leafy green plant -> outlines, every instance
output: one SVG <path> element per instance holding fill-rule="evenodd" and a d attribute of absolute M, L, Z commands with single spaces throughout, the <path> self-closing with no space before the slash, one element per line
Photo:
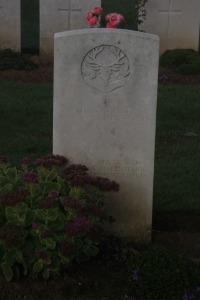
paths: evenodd
<path fill-rule="evenodd" d="M 195 299 L 194 294 L 196 291 L 196 281 L 194 269 L 191 264 L 187 259 L 168 249 L 158 245 L 154 245 L 145 250 L 139 255 L 134 258 L 130 265 L 129 282 L 130 294 L 134 295 L 137 299 L 154 300 L 170 300 Z M 189 298 L 189 295 L 193 295 L 193 298 Z"/>
<path fill-rule="evenodd" d="M 176 49 L 172 50 L 168 50 L 161 55 L 160 60 L 160 65 L 163 66 L 168 66 L 174 68 L 175 70 L 178 74 L 187 75 L 191 75 L 200 74 L 200 57 L 199 53 L 191 49 Z"/>
<path fill-rule="evenodd" d="M 28 58 L 21 54 L 17 52 L 15 52 L 10 49 L 3 49 L 5 50 L 0 50 L 0 70 L 7 70 L 11 69 L 20 70 L 24 70 L 28 71 L 36 69 L 38 66 L 32 61 Z"/>
<path fill-rule="evenodd" d="M 50 277 L 56 276 L 74 260 L 78 262 L 86 261 L 98 254 L 99 250 L 98 246 L 103 238 L 108 222 L 104 209 L 105 196 L 105 192 L 113 190 L 116 191 L 120 188 L 117 183 L 106 178 L 88 176 L 88 167 L 81 165 L 74 165 L 66 166 L 67 160 L 65 157 L 57 155 L 47 155 L 36 160 L 34 165 L 29 163 L 28 159 L 24 158 L 20 167 L 18 168 L 12 166 L 6 157 L 0 157 L 0 266 L 7 281 L 10 281 L 13 277 L 22 275 L 36 277 L 41 276 L 46 280 Z"/>
<path fill-rule="evenodd" d="M 168 50 L 163 53 L 160 57 L 160 65 L 162 66 L 177 67 L 183 64 L 184 63 L 188 62 L 188 59 L 193 56 L 197 54 L 198 53 L 191 49 L 175 49 L 173 50 Z"/>

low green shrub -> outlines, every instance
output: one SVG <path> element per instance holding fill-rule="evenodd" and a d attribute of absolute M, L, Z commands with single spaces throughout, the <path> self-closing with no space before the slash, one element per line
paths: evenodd
<path fill-rule="evenodd" d="M 62 270 L 70 265 L 74 261 L 79 262 L 86 261 L 98 254 L 100 244 L 103 239 L 109 221 L 104 212 L 105 192 L 113 190 L 118 191 L 119 185 L 115 182 L 105 178 L 91 176 L 87 173 L 88 169 L 86 166 L 74 164 L 67 166 L 67 158 L 57 155 L 48 155 L 36 160 L 34 164 L 30 164 L 27 158 L 23 159 L 21 165 L 17 168 L 12 166 L 8 161 L 6 157 L 0 157 L 0 266 L 7 281 L 9 281 L 14 277 L 26 276 L 37 277 L 41 277 L 46 280 L 50 277 L 57 276 Z"/>
<path fill-rule="evenodd" d="M 198 53 L 191 49 L 176 49 L 172 50 L 168 50 L 163 53 L 160 57 L 160 65 L 162 66 L 177 67 L 185 63 L 187 63 L 193 59 L 193 57 L 197 57 L 195 56 L 199 54 Z"/>
<path fill-rule="evenodd" d="M 200 54 L 197 52 L 191 49 L 177 49 L 173 50 L 168 50 L 160 56 L 160 65 L 163 66 L 168 66 L 174 68 L 176 73 L 184 75 L 195 75 L 200 74 Z"/>
<path fill-rule="evenodd" d="M 176 71 L 178 74 L 187 75 L 195 75 L 200 74 L 200 55 L 195 59 L 190 62 L 192 63 L 185 63 L 179 66 L 176 70 Z"/>
<path fill-rule="evenodd" d="M 129 288 L 130 294 L 134 296 L 138 300 L 191 300 L 200 299 L 195 297 L 195 293 L 199 293 L 199 287 L 195 288 L 197 283 L 194 269 L 190 262 L 185 258 L 170 250 L 158 245 L 154 245 L 149 247 L 140 254 L 134 258 L 130 264 L 129 279 Z"/>
<path fill-rule="evenodd" d="M 32 61 L 28 58 L 21 54 L 17 52 L 15 52 L 10 49 L 3 49 L 5 50 L 0 50 L 0 70 L 7 70 L 11 69 L 18 70 L 23 70 L 30 71 L 35 69 L 39 67 Z"/>

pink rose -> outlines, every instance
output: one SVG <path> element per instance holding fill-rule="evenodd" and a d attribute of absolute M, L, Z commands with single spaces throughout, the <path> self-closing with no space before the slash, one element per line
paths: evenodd
<path fill-rule="evenodd" d="M 105 19 L 114 26 L 115 26 L 119 25 L 123 20 L 124 22 L 124 16 L 120 14 L 115 13 L 111 13 L 111 14 L 106 15 Z"/>
<path fill-rule="evenodd" d="M 92 26 L 96 25 L 98 22 L 98 18 L 95 16 L 94 16 L 88 20 L 89 25 Z"/>
<path fill-rule="evenodd" d="M 101 14 L 103 10 L 102 7 L 98 6 L 97 6 L 92 9 L 92 13 L 99 15 Z"/>
<path fill-rule="evenodd" d="M 93 13 L 92 12 L 88 12 L 86 17 L 87 19 L 88 22 L 93 16 Z"/>
<path fill-rule="evenodd" d="M 118 26 L 116 25 L 112 25 L 112 24 L 108 22 L 106 25 L 106 28 L 116 28 Z"/>

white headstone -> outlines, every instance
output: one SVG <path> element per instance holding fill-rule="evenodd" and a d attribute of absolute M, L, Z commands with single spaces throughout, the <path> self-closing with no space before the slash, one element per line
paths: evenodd
<path fill-rule="evenodd" d="M 160 52 L 162 53 L 168 49 L 185 48 L 190 48 L 198 51 L 199 41 L 200 13 L 200 0 L 151 0 L 146 3 L 147 13 L 147 17 L 145 22 L 140 26 L 140 30 L 144 30 L 146 32 L 156 34 L 160 37 Z"/>
<path fill-rule="evenodd" d="M 86 16 L 87 12 L 91 10 L 95 6 L 101 6 L 101 0 L 41 0 L 40 3 L 40 54 L 48 57 L 53 57 L 53 53 L 54 33 L 74 29 L 79 29 L 88 27 L 86 20 Z"/>
<path fill-rule="evenodd" d="M 4 49 L 9 48 L 16 51 L 20 51 L 21 47 L 21 23 L 20 14 L 21 16 L 20 9 L 20 0 L 0 0 L 0 49 Z"/>
<path fill-rule="evenodd" d="M 65 155 L 70 161 L 87 165 L 92 173 L 101 176 L 117 181 L 120 185 L 120 191 L 112 194 L 111 199 L 107 206 L 108 211 L 116 220 L 112 229 L 118 236 L 133 240 L 139 245 L 147 244 L 151 238 L 153 177 L 154 169 L 154 151 L 157 93 L 157 80 L 159 49 L 159 42 L 157 36 L 127 30 L 111 29 L 84 29 L 55 34 L 54 88 L 53 149 L 54 154 Z"/>

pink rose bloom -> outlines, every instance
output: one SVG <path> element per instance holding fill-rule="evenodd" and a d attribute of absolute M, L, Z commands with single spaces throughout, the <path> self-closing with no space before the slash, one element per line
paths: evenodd
<path fill-rule="evenodd" d="M 115 26 L 119 25 L 123 20 L 124 22 L 124 16 L 120 14 L 115 13 L 112 13 L 105 16 L 107 17 L 105 19 L 114 26 Z"/>
<path fill-rule="evenodd" d="M 98 18 L 95 16 L 94 16 L 88 20 L 89 25 L 92 26 L 96 25 L 98 22 Z"/>
<path fill-rule="evenodd" d="M 92 12 L 88 12 L 86 18 L 87 18 L 87 22 L 88 21 L 94 16 Z"/>
<path fill-rule="evenodd" d="M 106 25 L 106 28 L 116 28 L 118 26 L 116 25 L 112 25 L 112 24 L 108 22 Z"/>
<path fill-rule="evenodd" d="M 97 6 L 92 9 L 92 13 L 99 15 L 101 14 L 103 10 L 102 7 L 98 6 Z"/>

